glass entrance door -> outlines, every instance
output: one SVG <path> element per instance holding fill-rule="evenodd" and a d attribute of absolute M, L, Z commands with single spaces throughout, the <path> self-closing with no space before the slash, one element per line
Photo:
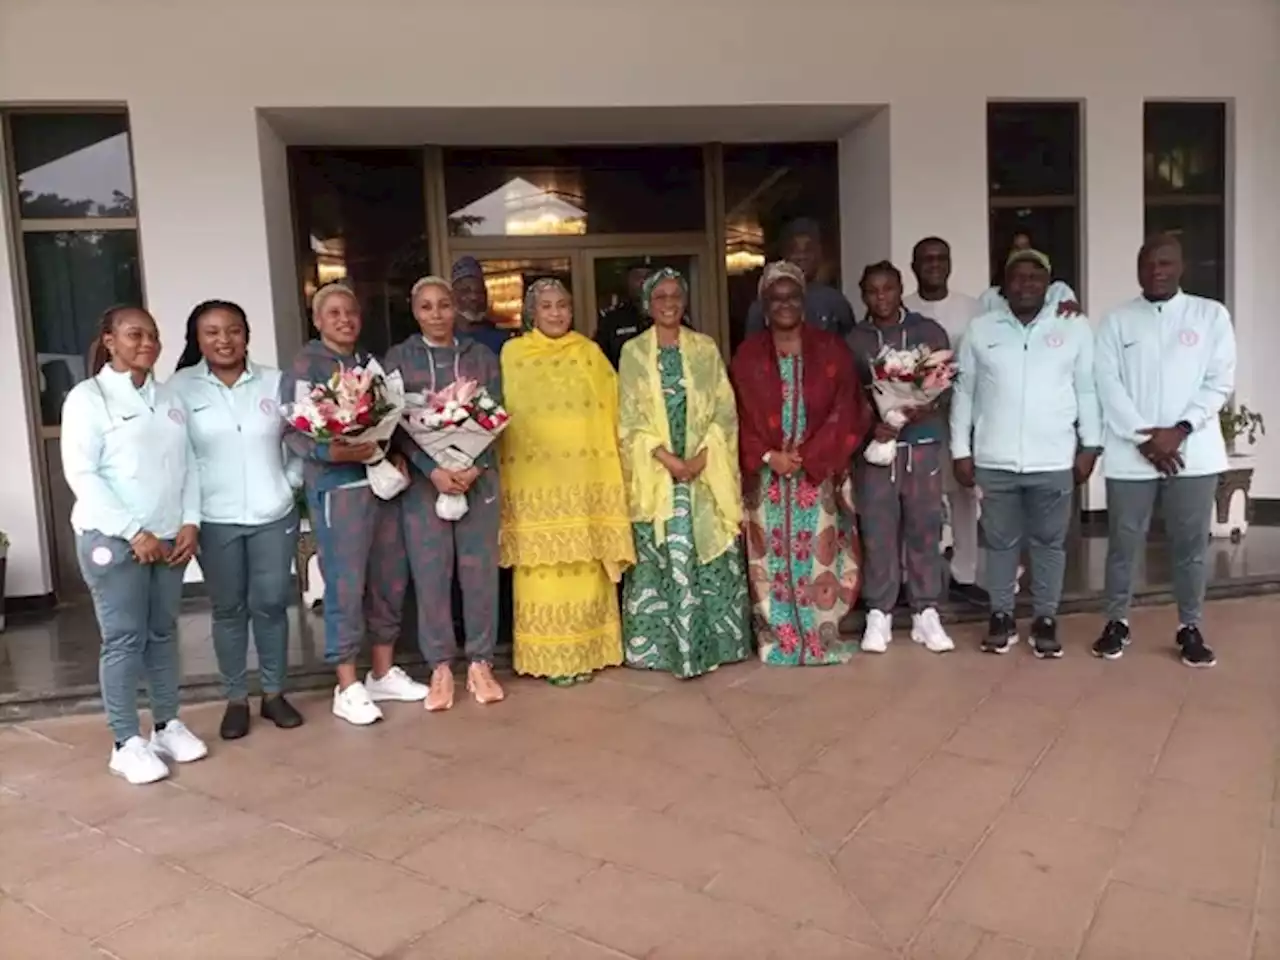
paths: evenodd
<path fill-rule="evenodd" d="M 484 282 L 488 300 L 488 314 L 499 328 L 519 331 L 522 325 L 522 313 L 525 294 L 531 284 L 540 279 L 550 277 L 560 280 L 572 293 L 582 286 L 574 282 L 574 259 L 573 254 L 524 256 L 498 253 L 490 256 L 477 256 L 484 275 Z M 579 317 L 575 316 L 575 326 L 580 330 L 584 330 Z"/>
<path fill-rule="evenodd" d="M 639 308 L 639 283 L 645 272 L 670 266 L 680 272 L 689 284 L 689 320 L 690 326 L 723 342 L 712 274 L 705 269 L 707 250 L 699 243 L 651 244 L 629 239 L 624 245 L 588 246 L 570 242 L 562 245 L 522 244 L 519 249 L 501 240 L 496 243 L 469 241 L 451 243 L 448 252 L 450 263 L 463 254 L 473 256 L 482 267 L 489 314 L 500 328 L 519 330 L 525 292 L 534 281 L 546 277 L 558 278 L 573 294 L 575 330 L 589 337 L 595 337 L 599 315 L 608 309 L 629 304 Z"/>

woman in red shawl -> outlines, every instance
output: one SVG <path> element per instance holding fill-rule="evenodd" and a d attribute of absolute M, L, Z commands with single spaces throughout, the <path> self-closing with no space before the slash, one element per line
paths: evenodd
<path fill-rule="evenodd" d="M 804 325 L 804 274 L 786 262 L 768 265 L 760 283 L 760 298 L 769 328 L 746 339 L 733 359 L 730 372 L 739 407 L 741 468 L 745 490 L 745 526 L 754 625 L 761 660 L 773 665 L 822 665 L 848 661 L 856 645 L 840 640 L 838 623 L 856 599 L 860 576 L 848 473 L 852 456 L 870 425 L 870 413 L 848 348 L 838 336 Z"/>

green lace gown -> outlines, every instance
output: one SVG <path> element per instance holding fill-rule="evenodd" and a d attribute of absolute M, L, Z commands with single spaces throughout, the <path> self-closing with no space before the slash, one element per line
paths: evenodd
<path fill-rule="evenodd" d="M 633 523 L 637 564 L 625 577 L 623 597 L 623 632 L 626 664 L 631 667 L 668 671 L 681 678 L 700 676 L 724 663 L 743 661 L 750 655 L 749 606 L 741 541 L 710 563 L 698 564 L 694 548 L 689 484 L 677 484 L 673 493 L 674 516 L 665 525 L 665 542 L 657 543 L 652 523 Z M 686 391 L 681 354 L 678 345 L 659 348 L 659 368 L 674 455 L 686 457 Z"/>

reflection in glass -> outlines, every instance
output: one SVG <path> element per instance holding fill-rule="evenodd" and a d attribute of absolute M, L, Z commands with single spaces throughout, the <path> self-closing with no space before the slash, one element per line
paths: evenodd
<path fill-rule="evenodd" d="M 522 325 L 522 315 L 525 292 L 532 283 L 544 277 L 555 277 L 572 292 L 572 263 L 569 257 L 546 257 L 542 258 L 492 258 L 479 260 L 484 276 L 484 282 L 488 296 L 489 314 L 496 326 L 503 329 L 519 329 Z M 575 328 L 581 328 L 580 318 L 575 318 Z"/>
<path fill-rule="evenodd" d="M 1169 233 L 1180 238 L 1184 255 L 1184 270 L 1182 286 L 1186 292 L 1223 301 L 1226 293 L 1225 266 L 1225 209 L 1219 205 L 1147 205 L 1145 213 L 1145 234 Z"/>
<path fill-rule="evenodd" d="M 1014 233 L 1028 232 L 1036 248 L 1048 255 L 1053 267 L 1053 278 L 1067 283 L 1082 297 L 1084 292 L 1078 287 L 1078 241 L 1079 227 L 1077 209 L 1073 206 L 1030 208 L 995 208 L 990 214 L 991 285 L 999 285 L 1003 280 L 1004 267 Z"/>
<path fill-rule="evenodd" d="M 1151 102 L 1144 106 L 1144 178 L 1147 194 L 1197 194 L 1220 198 L 1225 193 L 1226 143 L 1226 105 L 1222 103 L 1191 102 Z"/>
<path fill-rule="evenodd" d="M 117 304 L 142 304 L 137 235 L 133 230 L 114 231 L 30 232 L 23 235 L 43 424 L 59 424 L 62 402 L 72 387 L 86 376 L 86 355 L 90 344 L 97 335 L 99 319 L 106 309 Z"/>
<path fill-rule="evenodd" d="M 449 230 L 451 236 L 557 236 L 609 233 L 660 233 L 698 231 L 705 229 L 702 152 L 700 147 L 645 147 L 446 149 L 443 156 Z"/>
<path fill-rule="evenodd" d="M 1080 113 L 1078 103 L 990 103 L 987 124 L 989 190 L 991 197 L 1075 196 L 1079 180 L 1079 147 Z"/>
<path fill-rule="evenodd" d="M 689 304 L 687 310 L 687 319 L 691 320 L 694 329 L 700 329 L 697 307 L 700 280 L 697 267 L 697 259 L 692 255 L 641 255 L 598 257 L 593 261 L 597 316 L 611 309 L 631 307 L 638 311 L 640 307 L 640 291 L 633 282 L 649 272 L 668 267 L 675 269 L 685 278 L 689 288 Z"/>
<path fill-rule="evenodd" d="M 723 146 L 726 247 L 724 252 L 727 275 L 727 299 L 730 321 L 731 346 L 735 350 L 741 339 L 748 311 L 756 298 L 758 284 L 765 261 L 783 257 L 781 239 L 785 226 L 800 217 L 816 220 L 822 234 L 823 259 L 817 279 L 837 288 L 840 284 L 838 149 L 834 142 L 736 145 Z"/>
<path fill-rule="evenodd" d="M 9 119 L 19 191 L 19 217 L 30 219 L 106 217 L 131 217 L 136 215 L 127 116 L 122 113 L 100 114 L 36 114 L 16 113 Z"/>
<path fill-rule="evenodd" d="M 355 150 L 296 149 L 289 152 L 300 268 L 300 292 L 307 310 L 313 292 L 324 283 L 342 280 L 351 286 L 360 301 L 364 318 L 361 346 L 378 354 L 417 331 L 408 300 L 412 284 L 429 271 L 423 162 L 420 150 L 380 149 Z"/>

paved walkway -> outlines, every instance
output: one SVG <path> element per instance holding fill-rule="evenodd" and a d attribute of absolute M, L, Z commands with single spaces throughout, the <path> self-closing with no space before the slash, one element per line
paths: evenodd
<path fill-rule="evenodd" d="M 1277 960 L 1280 956 L 1280 795 L 1276 794 L 1280 711 L 1280 599 L 1213 604 L 1206 631 L 1223 661 L 1215 671 L 1188 671 L 1171 656 L 1172 611 L 1147 609 L 1135 617 L 1136 642 L 1125 660 L 1107 665 L 1086 655 L 1096 619 L 1064 620 L 1069 655 L 1060 662 L 1036 662 L 1022 644 L 1004 659 L 974 653 L 975 631 L 956 631 L 963 650 L 937 658 L 901 639 L 886 656 L 822 670 L 778 670 L 743 664 L 691 683 L 621 670 L 569 691 L 512 680 L 508 703 L 485 709 L 463 702 L 446 716 L 394 705 L 380 727 L 355 731 L 330 718 L 325 697 L 298 697 L 309 725 L 291 733 L 260 726 L 236 745 L 215 742 L 219 706 L 190 708 L 186 720 L 213 745 L 214 754 L 159 786 L 133 789 L 108 776 L 101 718 L 73 718 L 0 729 L 0 955 L 7 960 L 346 960 L 370 956 L 406 960 L 618 960 L 809 960 Z"/>

